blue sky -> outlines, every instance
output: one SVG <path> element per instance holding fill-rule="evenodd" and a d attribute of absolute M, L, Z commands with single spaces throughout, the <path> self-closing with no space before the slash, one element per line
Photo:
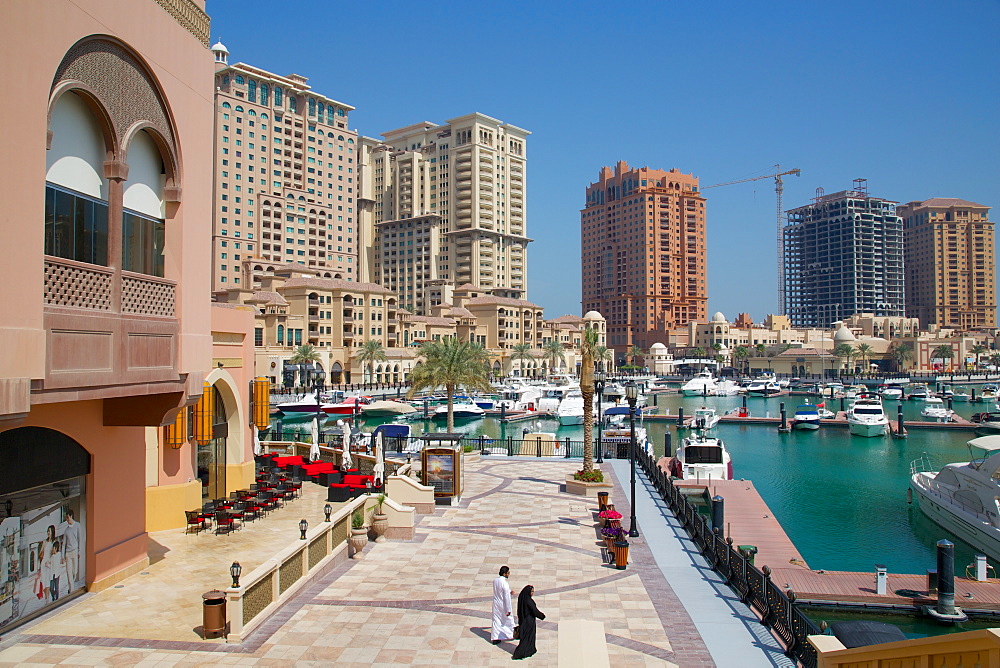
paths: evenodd
<path fill-rule="evenodd" d="M 785 209 L 806 204 L 821 185 L 829 193 L 850 187 L 854 178 L 867 178 L 870 194 L 904 202 L 944 195 L 996 206 L 1000 171 L 1000 142 L 997 28 L 1000 24 L 1000 2 L 990 1 L 834 3 L 804 2 L 683 3 L 501 2 L 488 5 L 459 2 L 278 3 L 261 0 L 208 0 L 213 41 L 221 37 L 231 53 L 230 62 L 242 61 L 281 74 L 306 75 L 316 91 L 355 106 L 351 126 L 369 137 L 422 120 L 440 122 L 475 110 L 528 129 L 527 229 L 534 242 L 529 247 L 529 299 L 545 307 L 547 318 L 580 311 L 579 213 L 587 184 L 596 179 L 600 167 L 624 158 L 630 165 L 694 172 L 703 186 L 768 173 L 774 164 L 802 168 L 802 177 L 786 176 Z M 769 179 L 707 191 L 709 312 L 748 312 L 758 321 L 777 309 L 774 181 Z"/>

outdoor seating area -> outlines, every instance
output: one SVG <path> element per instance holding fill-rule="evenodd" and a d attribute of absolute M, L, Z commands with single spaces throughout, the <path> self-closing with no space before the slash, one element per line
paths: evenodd
<path fill-rule="evenodd" d="M 302 482 L 294 477 L 290 477 L 283 468 L 276 466 L 258 468 L 256 480 L 248 489 L 231 492 L 228 498 L 207 501 L 201 509 L 186 511 L 186 533 L 192 533 L 211 530 L 216 534 L 229 533 L 242 528 L 244 524 L 263 517 L 301 495 Z"/>
<path fill-rule="evenodd" d="M 358 468 L 344 468 L 331 462 L 320 461 L 308 463 L 302 455 L 284 456 L 271 453 L 258 456 L 258 466 L 272 466 L 271 470 L 276 470 L 307 479 L 327 489 L 327 500 L 331 502 L 344 502 L 366 493 L 379 492 L 383 489 L 382 481 L 371 475 L 362 474 Z"/>

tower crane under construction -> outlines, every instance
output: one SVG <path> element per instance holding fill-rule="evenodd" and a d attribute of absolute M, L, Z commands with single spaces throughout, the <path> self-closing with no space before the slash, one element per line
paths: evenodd
<path fill-rule="evenodd" d="M 776 210 L 777 267 L 778 285 L 778 311 L 779 313 L 785 308 L 785 270 L 783 236 L 783 223 L 785 219 L 782 203 L 783 193 L 783 184 L 782 177 L 789 175 L 800 176 L 801 170 L 797 168 L 781 172 L 781 165 L 774 165 L 775 173 L 720 183 L 702 187 L 702 191 L 709 188 L 725 186 L 771 178 L 774 178 L 777 203 Z"/>

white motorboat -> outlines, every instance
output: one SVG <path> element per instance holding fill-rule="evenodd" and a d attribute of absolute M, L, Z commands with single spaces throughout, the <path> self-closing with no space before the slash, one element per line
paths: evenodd
<path fill-rule="evenodd" d="M 561 425 L 582 425 L 584 421 L 584 400 L 581 392 L 579 388 L 574 388 L 569 390 L 556 409 L 555 413 Z"/>
<path fill-rule="evenodd" d="M 779 393 L 783 390 L 777 383 L 773 374 L 764 374 L 751 382 L 746 389 L 747 394 L 753 396 L 771 396 Z"/>
<path fill-rule="evenodd" d="M 460 419 L 480 418 L 484 415 L 485 410 L 474 403 L 462 402 L 455 402 L 452 407 L 453 409 L 453 418 Z M 434 419 L 447 419 L 448 408 L 446 403 L 435 408 L 433 416 Z"/>
<path fill-rule="evenodd" d="M 799 405 L 796 409 L 792 423 L 792 428 L 802 430 L 815 430 L 819 428 L 821 419 L 819 413 L 819 408 L 811 404 Z"/>
<path fill-rule="evenodd" d="M 333 413 L 335 408 L 338 404 L 320 402 L 317 406 L 317 395 L 314 393 L 308 393 L 303 395 L 299 401 L 288 402 L 277 404 L 276 407 L 284 416 L 291 417 L 295 417 L 314 414 L 320 412 L 328 414 Z"/>
<path fill-rule="evenodd" d="M 416 408 L 410 404 L 401 402 L 385 400 L 379 400 L 362 406 L 361 411 L 367 417 L 394 417 L 418 412 Z"/>
<path fill-rule="evenodd" d="M 738 394 L 741 388 L 740 388 L 739 384 L 731 380 L 718 380 L 714 389 L 711 393 L 715 396 L 734 396 Z"/>
<path fill-rule="evenodd" d="M 910 387 L 908 398 L 912 400 L 926 400 L 930 394 L 927 384 L 923 383 L 912 383 Z"/>
<path fill-rule="evenodd" d="M 543 394 L 543 388 L 536 385 L 527 385 L 525 384 L 507 388 L 501 391 L 501 397 L 496 403 L 497 410 L 503 407 L 507 412 L 533 411 L 537 410 L 539 400 Z"/>
<path fill-rule="evenodd" d="M 843 390 L 843 396 L 846 398 L 856 399 L 868 393 L 868 388 L 864 385 L 852 385 Z"/>
<path fill-rule="evenodd" d="M 921 510 L 932 520 L 964 541 L 995 559 L 1000 559 L 1000 511 L 997 500 L 1000 496 L 1000 435 L 989 435 L 969 440 L 970 462 L 950 463 L 935 474 L 927 469 L 926 457 L 911 463 L 911 489 L 918 500 Z M 983 450 L 985 455 L 978 459 L 972 456 L 972 448 Z"/>
<path fill-rule="evenodd" d="M 819 404 L 817 408 L 820 419 L 832 419 L 836 418 L 836 413 L 826 408 L 825 409 L 825 404 Z"/>
<path fill-rule="evenodd" d="M 699 372 L 689 381 L 681 387 L 681 393 L 686 396 L 706 396 L 712 394 L 716 386 L 716 380 L 709 369 L 704 369 Z"/>
<path fill-rule="evenodd" d="M 850 433 L 856 435 L 867 437 L 883 436 L 888 432 L 889 422 L 884 412 L 881 401 L 875 398 L 866 397 L 857 399 L 847 412 L 847 420 Z"/>
<path fill-rule="evenodd" d="M 614 424 L 601 431 L 601 440 L 605 457 L 628 458 L 628 448 L 631 441 L 631 431 L 626 419 L 622 426 Z M 649 440 L 645 428 L 637 424 L 635 428 L 635 435 L 637 446 L 640 452 L 653 453 L 652 444 Z"/>
<path fill-rule="evenodd" d="M 834 381 L 826 383 L 822 390 L 822 396 L 830 398 L 834 398 L 843 393 L 844 391 L 844 384 Z"/>
<path fill-rule="evenodd" d="M 1000 386 L 992 383 L 983 384 L 979 399 L 980 401 L 989 402 L 996 400 L 1000 395 Z"/>
<path fill-rule="evenodd" d="M 687 480 L 733 480 L 733 469 L 730 455 L 721 439 L 707 436 L 694 431 L 690 436 L 683 438 L 670 464 L 670 474 L 676 478 Z"/>
<path fill-rule="evenodd" d="M 921 411 L 921 415 L 931 421 L 944 422 L 952 421 L 953 411 L 947 408 L 943 400 L 937 397 L 928 397 L 925 401 L 925 405 Z"/>
<path fill-rule="evenodd" d="M 953 388 L 953 393 L 951 397 L 954 402 L 968 402 L 971 400 L 971 396 L 966 387 L 958 386 Z"/>
<path fill-rule="evenodd" d="M 879 387 L 879 396 L 884 400 L 899 400 L 903 398 L 903 389 L 897 385 L 883 385 Z"/>
<path fill-rule="evenodd" d="M 696 410 L 694 415 L 688 422 L 688 426 L 697 430 L 709 430 L 715 427 L 721 419 L 715 408 L 703 406 Z"/>

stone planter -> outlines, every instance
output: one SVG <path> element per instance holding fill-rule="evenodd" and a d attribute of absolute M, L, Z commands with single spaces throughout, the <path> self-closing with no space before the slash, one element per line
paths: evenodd
<path fill-rule="evenodd" d="M 567 493 L 583 496 L 596 499 L 599 492 L 613 490 L 613 485 L 609 482 L 594 483 L 575 480 L 572 474 L 566 477 L 565 489 Z"/>
<path fill-rule="evenodd" d="M 358 560 L 363 559 L 363 550 L 368 542 L 368 529 L 364 528 L 356 529 L 352 528 L 349 541 L 354 551 L 352 558 Z"/>
<path fill-rule="evenodd" d="M 375 535 L 375 543 L 382 543 L 386 542 L 385 534 L 388 527 L 388 515 L 379 513 L 372 516 L 371 528 Z"/>

